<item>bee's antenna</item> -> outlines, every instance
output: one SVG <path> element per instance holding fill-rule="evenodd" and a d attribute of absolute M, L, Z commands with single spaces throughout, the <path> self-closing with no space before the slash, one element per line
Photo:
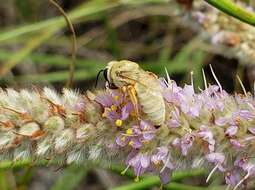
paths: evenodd
<path fill-rule="evenodd" d="M 95 89 L 97 87 L 98 81 L 100 74 L 100 73 L 104 71 L 104 69 L 103 69 L 99 71 L 96 78 Z"/>

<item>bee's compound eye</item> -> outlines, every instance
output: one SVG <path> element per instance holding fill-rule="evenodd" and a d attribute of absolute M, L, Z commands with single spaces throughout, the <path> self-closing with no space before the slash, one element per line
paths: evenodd
<path fill-rule="evenodd" d="M 107 67 L 106 70 L 105 68 L 103 74 L 106 81 L 109 81 L 108 76 L 107 78 L 108 71 Z"/>

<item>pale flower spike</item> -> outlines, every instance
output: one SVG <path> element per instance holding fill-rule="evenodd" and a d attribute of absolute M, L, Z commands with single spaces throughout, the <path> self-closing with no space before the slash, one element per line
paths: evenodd
<path fill-rule="evenodd" d="M 167 76 L 167 81 L 170 85 L 171 81 L 167 68 L 165 66 L 164 70 L 165 68 L 166 78 Z"/>
<path fill-rule="evenodd" d="M 202 72 L 204 83 L 204 87 L 206 91 L 208 89 L 207 82 L 204 70 L 202 67 Z"/>
<path fill-rule="evenodd" d="M 245 96 L 247 96 L 247 92 L 245 88 L 243 83 L 238 75 L 236 75 L 238 81 L 242 89 Z"/>
<path fill-rule="evenodd" d="M 218 166 L 217 164 L 211 171 L 206 179 L 206 183 L 208 183 L 211 177 L 216 170 L 217 170 Z"/>
<path fill-rule="evenodd" d="M 166 118 L 162 126 L 154 126 L 146 116 L 139 109 L 141 116 L 134 115 L 134 108 L 127 92 L 117 89 L 113 90 L 109 89 L 90 91 L 84 94 L 66 89 L 60 94 L 48 87 L 41 90 L 23 90 L 17 91 L 12 89 L 0 90 L 0 159 L 13 161 L 30 159 L 35 161 L 45 159 L 69 164 L 74 163 L 85 164 L 89 161 L 104 161 L 116 160 L 126 164 L 127 168 L 121 173 L 124 174 L 129 168 L 133 168 L 137 181 L 141 175 L 152 172 L 160 177 L 162 184 L 170 183 L 172 173 L 177 170 L 188 169 L 195 167 L 207 167 L 211 171 L 208 176 L 206 182 L 210 180 L 214 172 L 221 172 L 225 177 L 225 182 L 229 187 L 237 189 L 244 183 L 254 182 L 255 166 L 254 154 L 255 150 L 255 129 L 254 125 L 255 119 L 255 97 L 249 93 L 244 96 L 240 94 L 231 95 L 224 91 L 216 78 L 217 85 L 206 85 L 205 89 L 196 93 L 193 88 L 193 84 L 187 84 L 183 87 L 178 86 L 175 81 L 171 80 L 167 72 L 167 79 L 156 79 L 161 90 L 166 108 Z M 203 82 L 207 83 L 205 77 Z"/>
<path fill-rule="evenodd" d="M 245 175 L 243 179 L 241 179 L 239 183 L 233 188 L 233 190 L 237 190 L 240 185 L 242 185 L 243 182 L 247 179 L 248 179 L 249 175 L 250 177 L 249 169 L 246 175 Z"/>
<path fill-rule="evenodd" d="M 191 85 L 193 88 L 194 90 L 194 72 L 192 70 L 190 73 L 191 81 Z"/>
<path fill-rule="evenodd" d="M 222 87 L 215 74 L 211 65 L 210 63 L 209 65 L 210 69 L 213 76 L 216 82 L 219 87 L 221 92 L 222 92 Z"/>

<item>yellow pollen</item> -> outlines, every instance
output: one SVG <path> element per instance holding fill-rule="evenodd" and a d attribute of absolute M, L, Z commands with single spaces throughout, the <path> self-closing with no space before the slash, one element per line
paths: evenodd
<path fill-rule="evenodd" d="M 134 141 L 130 141 L 128 144 L 131 146 L 134 145 Z"/>
<path fill-rule="evenodd" d="M 122 138 L 121 136 L 121 141 L 125 141 L 126 139 L 126 137 L 124 135 Z"/>
<path fill-rule="evenodd" d="M 121 127 L 123 123 L 123 121 L 119 119 L 118 118 L 115 122 L 115 124 L 117 127 Z"/>
<path fill-rule="evenodd" d="M 111 108 L 112 111 L 116 111 L 117 109 L 118 108 L 114 105 L 112 105 Z"/>
<path fill-rule="evenodd" d="M 115 101 L 118 101 L 120 97 L 119 96 L 115 96 L 113 97 Z"/>
<path fill-rule="evenodd" d="M 126 130 L 126 134 L 131 135 L 133 134 L 133 130 L 129 128 L 129 129 Z"/>

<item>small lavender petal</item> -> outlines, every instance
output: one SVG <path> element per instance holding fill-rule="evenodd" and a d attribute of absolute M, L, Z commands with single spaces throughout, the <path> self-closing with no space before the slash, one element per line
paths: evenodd
<path fill-rule="evenodd" d="M 160 180 L 163 185 L 166 184 L 168 184 L 171 180 L 171 178 L 172 170 L 168 168 L 166 168 L 161 172 L 159 174 Z"/>
<path fill-rule="evenodd" d="M 191 134 L 186 134 L 181 141 L 181 151 L 184 156 L 186 156 L 188 153 L 188 151 L 192 146 L 195 139 L 193 135 Z"/>
<path fill-rule="evenodd" d="M 223 117 L 221 117 L 215 120 L 215 124 L 219 126 L 223 126 L 227 124 L 228 121 L 229 120 Z"/>
<path fill-rule="evenodd" d="M 234 125 L 235 126 L 231 126 L 226 129 L 225 133 L 226 135 L 231 137 L 235 135 L 237 133 L 238 129 L 238 127 Z"/>
<path fill-rule="evenodd" d="M 99 103 L 103 106 L 105 107 L 109 107 L 113 104 L 113 100 L 111 96 L 107 94 L 108 95 L 103 94 L 98 96 L 95 98 L 95 101 Z"/>
<path fill-rule="evenodd" d="M 126 136 L 120 135 L 116 137 L 116 142 L 119 146 L 123 147 L 127 145 L 130 139 L 131 138 Z"/>
<path fill-rule="evenodd" d="M 148 141 L 152 140 L 155 136 L 154 132 L 144 132 L 143 135 L 144 140 L 148 140 Z"/>
<path fill-rule="evenodd" d="M 227 173 L 225 177 L 225 180 L 227 184 L 233 187 L 241 180 L 241 175 L 237 172 L 239 171 L 234 171 L 236 170 L 228 172 Z"/>
<path fill-rule="evenodd" d="M 218 153 L 214 152 L 216 153 L 211 153 L 206 155 L 206 157 L 207 161 L 216 164 L 214 165 L 221 164 L 219 165 L 223 164 L 224 160 L 225 162 L 225 157 L 223 153 Z"/>
<path fill-rule="evenodd" d="M 249 132 L 251 132 L 254 136 L 255 134 L 255 127 L 250 127 L 248 128 Z"/>
<path fill-rule="evenodd" d="M 240 149 L 246 146 L 237 140 L 235 139 L 230 139 L 230 143 L 232 144 L 235 149 Z"/>
<path fill-rule="evenodd" d="M 150 162 L 150 157 L 146 155 L 141 155 L 140 162 L 141 160 L 141 165 L 143 168 L 147 168 L 149 166 Z"/>

